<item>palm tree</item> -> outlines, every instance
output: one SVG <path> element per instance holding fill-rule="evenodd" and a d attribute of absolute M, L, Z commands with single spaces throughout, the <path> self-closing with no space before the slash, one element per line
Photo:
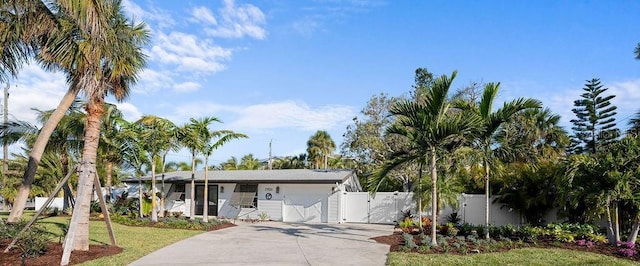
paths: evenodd
<path fill-rule="evenodd" d="M 67 73 L 67 80 L 72 81 L 76 64 L 72 57 L 83 57 L 85 52 L 92 49 L 88 44 L 83 51 L 80 43 L 84 42 L 80 33 L 88 33 L 92 38 L 104 33 L 105 19 L 99 16 L 91 17 L 103 9 L 102 2 L 86 1 L 59 1 L 55 2 L 8 0 L 0 3 L 3 18 L 0 22 L 0 30 L 3 37 L 1 43 L 4 49 L 0 61 L 0 81 L 6 80 L 9 75 L 15 76 L 20 68 L 32 55 L 36 55 L 36 60 L 47 69 L 60 69 Z M 69 88 L 57 107 L 41 130 L 35 143 L 30 153 L 29 160 L 11 213 L 9 217 L 9 222 L 17 222 L 22 215 L 37 168 L 46 146 L 52 133 L 80 91 L 80 87 L 71 83 Z"/>
<path fill-rule="evenodd" d="M 83 149 L 78 188 L 78 198 L 76 207 L 73 212 L 73 216 L 78 216 L 77 220 L 72 218 L 69 228 L 69 234 L 65 240 L 65 248 L 73 246 L 71 250 L 88 250 L 89 242 L 88 225 L 91 194 L 94 184 L 92 176 L 95 171 L 98 144 L 100 138 L 101 120 L 104 113 L 104 101 L 107 94 L 112 94 L 116 100 L 121 101 L 125 99 L 130 91 L 130 86 L 135 83 L 138 74 L 145 65 L 145 56 L 142 51 L 142 46 L 148 42 L 149 34 L 143 23 L 134 25 L 126 18 L 119 0 L 96 2 L 101 4 L 102 12 L 94 14 L 102 17 L 97 22 L 104 20 L 104 32 L 98 29 L 94 31 L 80 32 L 82 44 L 78 46 L 83 50 L 81 57 L 74 58 L 74 62 L 70 82 L 74 88 L 82 88 L 87 98 L 87 103 L 85 109 L 87 113 L 87 120 L 84 138 L 85 143 Z M 62 265 L 67 260 L 70 253 L 63 256 Z M 71 245 L 67 243 L 73 241 Z"/>
<path fill-rule="evenodd" d="M 242 157 L 239 166 L 238 164 L 238 169 L 241 170 L 255 170 L 259 169 L 260 165 L 260 161 L 253 156 L 253 154 L 249 154 Z"/>
<path fill-rule="evenodd" d="M 103 129 L 100 136 L 100 141 L 99 148 L 101 156 L 106 163 L 105 179 L 105 185 L 109 199 L 110 199 L 112 183 L 112 175 L 114 166 L 121 164 L 123 160 L 123 149 L 124 147 L 120 132 L 125 121 L 122 112 L 120 112 L 114 104 L 105 104 L 105 113 L 102 120 L 102 127 Z"/>
<path fill-rule="evenodd" d="M 151 163 L 152 203 L 152 210 L 151 219 L 154 223 L 158 221 L 156 197 L 155 193 L 156 187 L 156 166 L 159 160 L 162 160 L 162 165 L 164 165 L 164 156 L 166 152 L 175 148 L 174 141 L 172 141 L 176 136 L 176 126 L 169 120 L 159 117 L 151 115 L 147 115 L 139 119 L 136 123 L 142 127 L 143 131 L 141 132 L 140 139 L 143 143 L 143 148 L 147 153 Z M 160 198 L 162 198 L 163 191 L 162 190 Z"/>
<path fill-rule="evenodd" d="M 320 168 L 319 165 L 321 162 L 324 163 L 324 169 L 328 169 L 328 158 L 330 154 L 334 151 L 336 147 L 335 143 L 332 139 L 328 132 L 322 130 L 318 130 L 313 136 L 311 136 L 307 143 L 307 151 L 309 155 L 310 159 L 314 161 L 316 170 Z"/>
<path fill-rule="evenodd" d="M 493 111 L 493 103 L 497 95 L 499 89 L 500 83 L 488 83 L 485 86 L 481 100 L 479 104 L 463 101 L 458 101 L 457 105 L 468 112 L 470 115 L 479 117 L 482 122 L 482 128 L 481 133 L 476 139 L 476 144 L 480 151 L 480 155 L 485 172 L 485 209 L 485 226 L 489 227 L 490 185 L 490 170 L 496 159 L 494 145 L 496 135 L 504 124 L 506 123 L 519 112 L 527 109 L 540 108 L 541 104 L 538 100 L 520 98 L 509 102 L 505 102 L 502 108 Z M 486 229 L 485 237 L 489 239 L 489 233 Z"/>
<path fill-rule="evenodd" d="M 233 156 L 227 160 L 227 161 L 220 164 L 220 168 L 223 170 L 239 170 L 239 164 L 238 159 L 234 156 Z"/>
<path fill-rule="evenodd" d="M 189 150 L 191 154 L 191 175 L 190 210 L 190 218 L 191 220 L 195 219 L 195 180 L 196 158 L 197 153 L 204 148 L 205 144 L 201 137 L 201 132 L 208 131 L 209 126 L 214 122 L 221 122 L 217 117 L 205 117 L 198 120 L 193 118 L 190 119 L 190 123 L 183 126 L 179 129 L 178 138 L 181 144 Z"/>
<path fill-rule="evenodd" d="M 453 72 L 450 78 L 444 75 L 435 80 L 433 86 L 426 91 L 421 99 L 416 101 L 401 101 L 391 107 L 390 113 L 397 118 L 397 123 L 387 128 L 387 133 L 401 136 L 408 140 L 408 146 L 404 149 L 395 152 L 385 164 L 375 174 L 379 180 L 383 180 L 391 170 L 405 164 L 418 164 L 418 180 L 422 180 L 422 174 L 425 166 L 429 165 L 431 177 L 431 200 L 432 212 L 431 245 L 437 245 L 436 235 L 437 217 L 437 194 L 438 170 L 437 166 L 438 152 L 445 149 L 452 150 L 464 141 L 467 136 L 474 133 L 478 119 L 473 116 L 466 116 L 459 112 L 453 112 L 447 98 L 449 90 L 457 72 Z M 423 212 L 420 198 L 418 199 L 419 213 Z M 421 188 L 419 184 L 418 195 L 421 195 Z M 421 219 L 419 219 L 421 228 Z"/>
<path fill-rule="evenodd" d="M 208 195 L 208 166 L 209 158 L 213 152 L 215 150 L 221 147 L 225 144 L 232 140 L 242 138 L 248 138 L 248 136 L 240 133 L 236 133 L 232 131 L 228 130 L 224 130 L 212 131 L 207 128 L 199 133 L 204 145 L 200 151 L 204 155 L 205 159 L 204 187 L 203 200 L 204 198 L 203 217 L 203 221 L 208 223 L 208 202 L 209 204 Z"/>

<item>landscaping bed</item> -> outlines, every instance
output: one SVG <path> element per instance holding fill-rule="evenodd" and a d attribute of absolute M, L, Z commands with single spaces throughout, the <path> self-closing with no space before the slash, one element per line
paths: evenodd
<path fill-rule="evenodd" d="M 27 257 L 24 258 L 24 264 L 22 264 L 22 250 L 15 248 L 7 253 L 0 251 L 0 266 L 27 265 L 59 265 L 61 260 L 63 251 L 62 244 L 50 242 L 47 246 L 45 253 L 33 258 Z M 121 253 L 123 249 L 119 247 L 104 245 L 90 245 L 89 251 L 72 251 L 69 263 L 73 265 L 103 257 L 109 256 Z M 0 248 L 5 249 L 11 240 L 8 240 L 0 242 Z"/>
<path fill-rule="evenodd" d="M 406 252 L 426 254 L 438 254 L 469 255 L 508 251 L 521 248 L 540 248 L 555 249 L 559 248 L 563 249 L 588 252 L 621 258 L 630 260 L 640 262 L 640 255 L 637 248 L 633 245 L 632 248 L 626 247 L 626 243 L 621 243 L 619 247 L 600 242 L 594 242 L 586 240 L 568 241 L 567 242 L 559 241 L 552 237 L 542 237 L 535 240 L 525 240 L 505 238 L 497 239 L 493 239 L 489 241 L 473 237 L 457 236 L 449 236 L 439 235 L 439 247 L 429 247 L 430 240 L 430 236 L 425 236 L 416 232 L 406 234 L 401 231 L 397 231 L 390 235 L 371 238 L 379 243 L 386 244 L 390 246 L 389 250 L 393 252 Z M 407 242 L 408 238 L 413 239 L 413 244 Z"/>

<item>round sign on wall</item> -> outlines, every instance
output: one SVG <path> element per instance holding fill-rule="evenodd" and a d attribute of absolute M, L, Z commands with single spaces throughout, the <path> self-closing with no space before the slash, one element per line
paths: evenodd
<path fill-rule="evenodd" d="M 272 194 L 270 193 L 266 193 L 265 197 L 268 201 L 269 200 L 272 198 Z"/>

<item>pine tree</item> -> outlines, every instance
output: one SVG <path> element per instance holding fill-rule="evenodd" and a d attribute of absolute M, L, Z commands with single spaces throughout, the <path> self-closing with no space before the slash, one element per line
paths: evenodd
<path fill-rule="evenodd" d="M 572 138 L 572 144 L 570 148 L 570 152 L 575 153 L 596 153 L 603 147 L 617 140 L 621 132 L 616 127 L 615 116 L 617 107 L 611 104 L 610 100 L 616 95 L 604 95 L 608 88 L 603 87 L 598 78 L 588 80 L 583 89 L 585 92 L 581 95 L 581 99 L 575 100 L 573 105 L 576 107 L 571 110 L 576 114 L 576 118 L 570 121 L 573 125 L 574 136 Z"/>

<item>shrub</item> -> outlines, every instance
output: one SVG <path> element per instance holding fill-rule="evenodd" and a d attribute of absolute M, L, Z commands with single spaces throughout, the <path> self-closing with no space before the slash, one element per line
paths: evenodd
<path fill-rule="evenodd" d="M 407 233 L 403 233 L 403 236 L 402 234 L 404 241 L 405 247 L 409 249 L 413 249 L 418 247 L 415 242 L 413 236 L 413 235 Z"/>
<path fill-rule="evenodd" d="M 457 212 L 453 212 L 447 216 L 447 221 L 448 223 L 459 224 L 461 220 L 461 219 Z"/>
<path fill-rule="evenodd" d="M 576 241 L 576 244 L 580 246 L 585 246 L 589 248 L 593 247 L 594 245 L 595 244 L 591 241 L 583 239 L 581 239 Z"/>
<path fill-rule="evenodd" d="M 448 223 L 446 227 L 447 229 L 446 235 L 447 234 L 449 236 L 457 236 L 459 232 L 459 229 L 452 223 Z"/>
<path fill-rule="evenodd" d="M 269 215 L 265 212 L 261 212 L 258 216 L 261 221 L 265 221 L 269 219 Z"/>
<path fill-rule="evenodd" d="M 412 218 L 407 217 L 402 221 L 398 225 L 401 230 L 405 233 L 411 233 L 416 226 L 415 223 Z"/>
<path fill-rule="evenodd" d="M 19 248 L 24 256 L 29 257 L 35 257 L 45 252 L 49 241 L 48 234 L 42 226 L 38 224 L 33 225 L 24 232 L 20 233 L 26 224 L 26 221 L 21 221 L 15 224 L 10 224 L 0 223 L 0 239 L 10 240 L 11 239 L 16 239 L 15 247 Z"/>

